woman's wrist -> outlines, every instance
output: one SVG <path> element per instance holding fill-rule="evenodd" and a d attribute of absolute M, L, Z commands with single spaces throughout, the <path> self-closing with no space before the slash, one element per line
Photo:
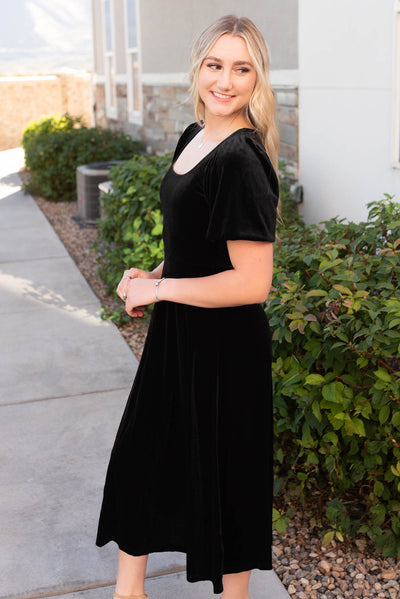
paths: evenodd
<path fill-rule="evenodd" d="M 167 279 L 164 277 L 162 277 L 155 281 L 155 302 L 157 302 L 161 301 L 162 298 L 159 295 L 159 287 L 161 283 Z"/>
<path fill-rule="evenodd" d="M 154 270 L 149 273 L 151 278 L 156 279 L 161 278 L 163 269 L 164 261 L 159 265 L 154 269 Z"/>

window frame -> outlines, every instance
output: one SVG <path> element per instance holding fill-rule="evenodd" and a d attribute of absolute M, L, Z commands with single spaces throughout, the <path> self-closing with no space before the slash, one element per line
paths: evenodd
<path fill-rule="evenodd" d="M 130 47 L 129 42 L 128 4 L 128 0 L 124 0 L 125 39 L 126 72 L 127 76 L 127 108 L 128 122 L 141 125 L 143 124 L 143 105 L 142 82 L 141 46 L 140 27 L 140 0 L 135 0 L 136 20 L 136 41 L 137 45 L 134 47 Z M 131 67 L 132 63 L 132 57 L 137 54 L 138 69 L 137 74 L 138 84 L 135 91 L 135 75 Z M 139 105 L 139 109 L 135 109 L 135 92 L 136 92 Z"/>
<path fill-rule="evenodd" d="M 117 93 L 116 74 L 115 39 L 114 6 L 114 0 L 101 0 L 102 14 L 102 30 L 103 52 L 105 99 L 105 113 L 107 118 L 113 119 L 117 119 L 118 114 L 117 107 Z M 106 16 L 105 3 L 110 2 L 110 20 L 111 50 L 107 50 Z M 114 76 L 112 80 L 112 72 Z M 114 105 L 112 102 L 114 97 Z"/>
<path fill-rule="evenodd" d="M 393 114 L 392 125 L 393 129 L 392 152 L 392 166 L 400 169 L 400 0 L 394 0 L 393 45 Z"/>

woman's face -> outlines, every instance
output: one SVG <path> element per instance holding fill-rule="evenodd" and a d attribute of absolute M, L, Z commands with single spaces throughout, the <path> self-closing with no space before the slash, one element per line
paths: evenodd
<path fill-rule="evenodd" d="M 203 62 L 199 72 L 198 83 L 199 94 L 205 106 L 205 118 L 209 115 L 224 117 L 234 116 L 243 110 L 247 105 L 254 89 L 257 77 L 256 71 L 248 51 L 246 43 L 242 37 L 226 34 L 221 36 L 210 50 Z"/>

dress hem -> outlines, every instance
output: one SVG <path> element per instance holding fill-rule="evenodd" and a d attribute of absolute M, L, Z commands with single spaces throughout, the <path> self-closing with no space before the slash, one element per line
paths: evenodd
<path fill-rule="evenodd" d="M 111 542 L 116 543 L 119 549 L 124 552 L 135 557 L 139 557 L 153 553 L 172 552 L 179 552 L 187 555 L 187 551 L 183 546 L 176 544 L 156 546 L 151 549 L 145 551 L 141 550 L 133 552 L 122 543 L 119 543 L 111 538 L 108 540 L 96 540 L 96 546 L 102 547 Z M 209 576 L 195 575 L 188 574 L 187 569 L 185 569 L 187 582 L 192 583 L 209 581 L 213 586 L 213 594 L 221 594 L 223 591 L 223 585 L 218 583 L 215 579 L 210 578 Z M 263 571 L 270 571 L 274 569 L 272 565 L 261 564 L 257 561 L 258 565 L 252 566 L 248 564 L 229 568 L 229 571 L 223 572 L 221 575 L 221 581 L 224 574 L 233 574 L 257 569 Z"/>

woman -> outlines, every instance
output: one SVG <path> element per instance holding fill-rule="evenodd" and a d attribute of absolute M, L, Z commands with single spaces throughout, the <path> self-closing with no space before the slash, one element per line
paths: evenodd
<path fill-rule="evenodd" d="M 113 539 L 119 546 L 119 564 L 115 596 L 148 599 L 143 588 L 148 552 L 179 551 L 187 553 L 187 581 L 212 580 L 214 593 L 223 593 L 223 599 L 248 599 L 250 573 L 252 568 L 271 569 L 272 509 L 272 418 L 270 334 L 262 303 L 266 300 L 271 286 L 276 214 L 278 199 L 277 156 L 278 136 L 274 120 L 275 102 L 268 80 L 268 60 L 265 42 L 250 19 L 225 16 L 205 30 L 193 48 L 191 70 L 191 90 L 199 123 L 190 124 L 179 140 L 171 166 L 162 183 L 160 193 L 164 219 L 165 261 L 150 273 L 134 268 L 126 271 L 117 289 L 131 317 L 143 316 L 144 307 L 156 301 L 143 354 L 118 432 L 109 463 L 96 545 L 102 546 Z"/>

